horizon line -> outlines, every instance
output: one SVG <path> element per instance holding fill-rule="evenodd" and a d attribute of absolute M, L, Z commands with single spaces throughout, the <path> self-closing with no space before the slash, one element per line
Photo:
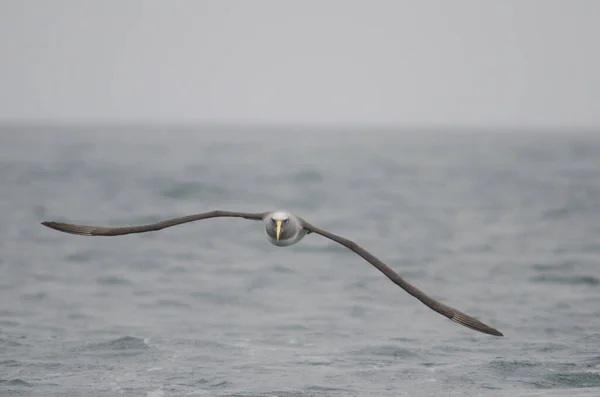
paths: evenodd
<path fill-rule="evenodd" d="M 253 130 L 260 129 L 265 130 L 288 129 L 344 131 L 360 130 L 397 131 L 422 131 L 475 132 L 544 132 L 548 133 L 557 132 L 563 133 L 567 131 L 574 132 L 600 132 L 600 126 L 586 125 L 536 125 L 500 124 L 496 125 L 488 124 L 451 123 L 445 124 L 423 123 L 378 123 L 374 122 L 354 123 L 344 123 L 294 122 L 277 122 L 253 120 L 212 121 L 190 120 L 166 120 L 130 119 L 66 119 L 51 118 L 47 119 L 0 119 L 0 128 L 10 127 L 41 128 L 75 128 L 96 127 L 139 128 L 153 129 L 166 127 L 184 129 L 210 129 L 245 130 Z"/>

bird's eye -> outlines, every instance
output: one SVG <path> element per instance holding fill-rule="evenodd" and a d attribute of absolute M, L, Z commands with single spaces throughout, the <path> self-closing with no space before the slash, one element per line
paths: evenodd
<path fill-rule="evenodd" d="M 286 219 L 282 222 L 284 223 L 288 223 L 289 219 Z"/>
<path fill-rule="evenodd" d="M 271 218 L 271 221 L 274 225 L 276 222 L 277 221 L 273 218 Z"/>

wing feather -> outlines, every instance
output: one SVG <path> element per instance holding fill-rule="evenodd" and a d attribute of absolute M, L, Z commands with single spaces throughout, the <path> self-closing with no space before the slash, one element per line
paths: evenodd
<path fill-rule="evenodd" d="M 316 227 L 303 220 L 303 227 L 309 231 L 320 235 L 330 239 L 346 247 L 357 254 L 370 263 L 384 274 L 392 281 L 431 309 L 443 315 L 453 321 L 466 327 L 487 334 L 497 336 L 504 336 L 501 332 L 458 310 L 444 304 L 429 296 L 413 285 L 405 280 L 392 269 L 370 253 L 352 241 L 322 229 Z"/>
<path fill-rule="evenodd" d="M 43 225 L 52 229 L 71 234 L 87 236 L 114 236 L 155 231 L 174 226 L 190 222 L 206 219 L 220 217 L 235 217 L 253 220 L 261 220 L 267 213 L 251 213 L 216 210 L 213 211 L 174 218 L 150 224 L 118 227 L 94 226 L 82 225 L 65 223 L 49 221 L 50 222 L 42 222 Z"/>

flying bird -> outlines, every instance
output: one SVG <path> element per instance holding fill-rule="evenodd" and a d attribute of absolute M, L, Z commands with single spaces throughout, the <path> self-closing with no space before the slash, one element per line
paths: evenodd
<path fill-rule="evenodd" d="M 54 222 L 42 222 L 42 225 L 59 231 L 76 235 L 91 236 L 114 236 L 155 231 L 182 224 L 211 218 L 224 217 L 241 218 L 258 221 L 263 221 L 268 240 L 276 246 L 281 247 L 289 246 L 297 243 L 307 235 L 313 233 L 318 234 L 344 246 L 360 256 L 380 271 L 394 283 L 430 308 L 457 323 L 474 330 L 487 334 L 497 336 L 504 336 L 501 332 L 458 310 L 444 304 L 429 296 L 413 285 L 405 280 L 387 265 L 353 241 L 312 225 L 301 218 L 288 212 L 283 211 L 256 213 L 238 212 L 215 210 L 166 220 L 154 223 L 142 225 L 118 227 L 91 226 Z"/>

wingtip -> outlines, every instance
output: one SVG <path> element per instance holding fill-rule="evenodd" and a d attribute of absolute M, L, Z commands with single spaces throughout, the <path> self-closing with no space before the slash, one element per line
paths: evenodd
<path fill-rule="evenodd" d="M 488 326 L 487 325 L 485 329 L 479 329 L 483 332 L 487 334 L 500 337 L 504 337 L 504 334 L 498 330 L 494 328 Z"/>
<path fill-rule="evenodd" d="M 84 226 L 70 224 L 51 221 L 45 221 L 40 223 L 51 229 L 65 233 L 88 236 L 92 234 L 88 227 Z"/>
<path fill-rule="evenodd" d="M 496 329 L 489 327 L 485 328 L 487 329 L 475 328 L 476 330 L 489 335 L 500 337 L 504 337 L 504 334 Z"/>
<path fill-rule="evenodd" d="M 45 226 L 49 228 L 58 230 L 58 228 L 57 228 L 59 224 L 57 222 L 49 221 L 43 221 L 45 222 L 41 222 L 41 225 Z"/>
<path fill-rule="evenodd" d="M 478 320 L 463 313 L 456 311 L 450 319 L 455 322 L 472 329 L 486 334 L 500 337 L 504 337 L 503 333 L 502 333 L 496 329 L 489 326 L 483 323 Z"/>
<path fill-rule="evenodd" d="M 491 329 L 493 330 L 490 333 L 490 335 L 492 335 L 500 337 L 504 337 L 504 334 L 501 332 L 495 329 Z"/>

